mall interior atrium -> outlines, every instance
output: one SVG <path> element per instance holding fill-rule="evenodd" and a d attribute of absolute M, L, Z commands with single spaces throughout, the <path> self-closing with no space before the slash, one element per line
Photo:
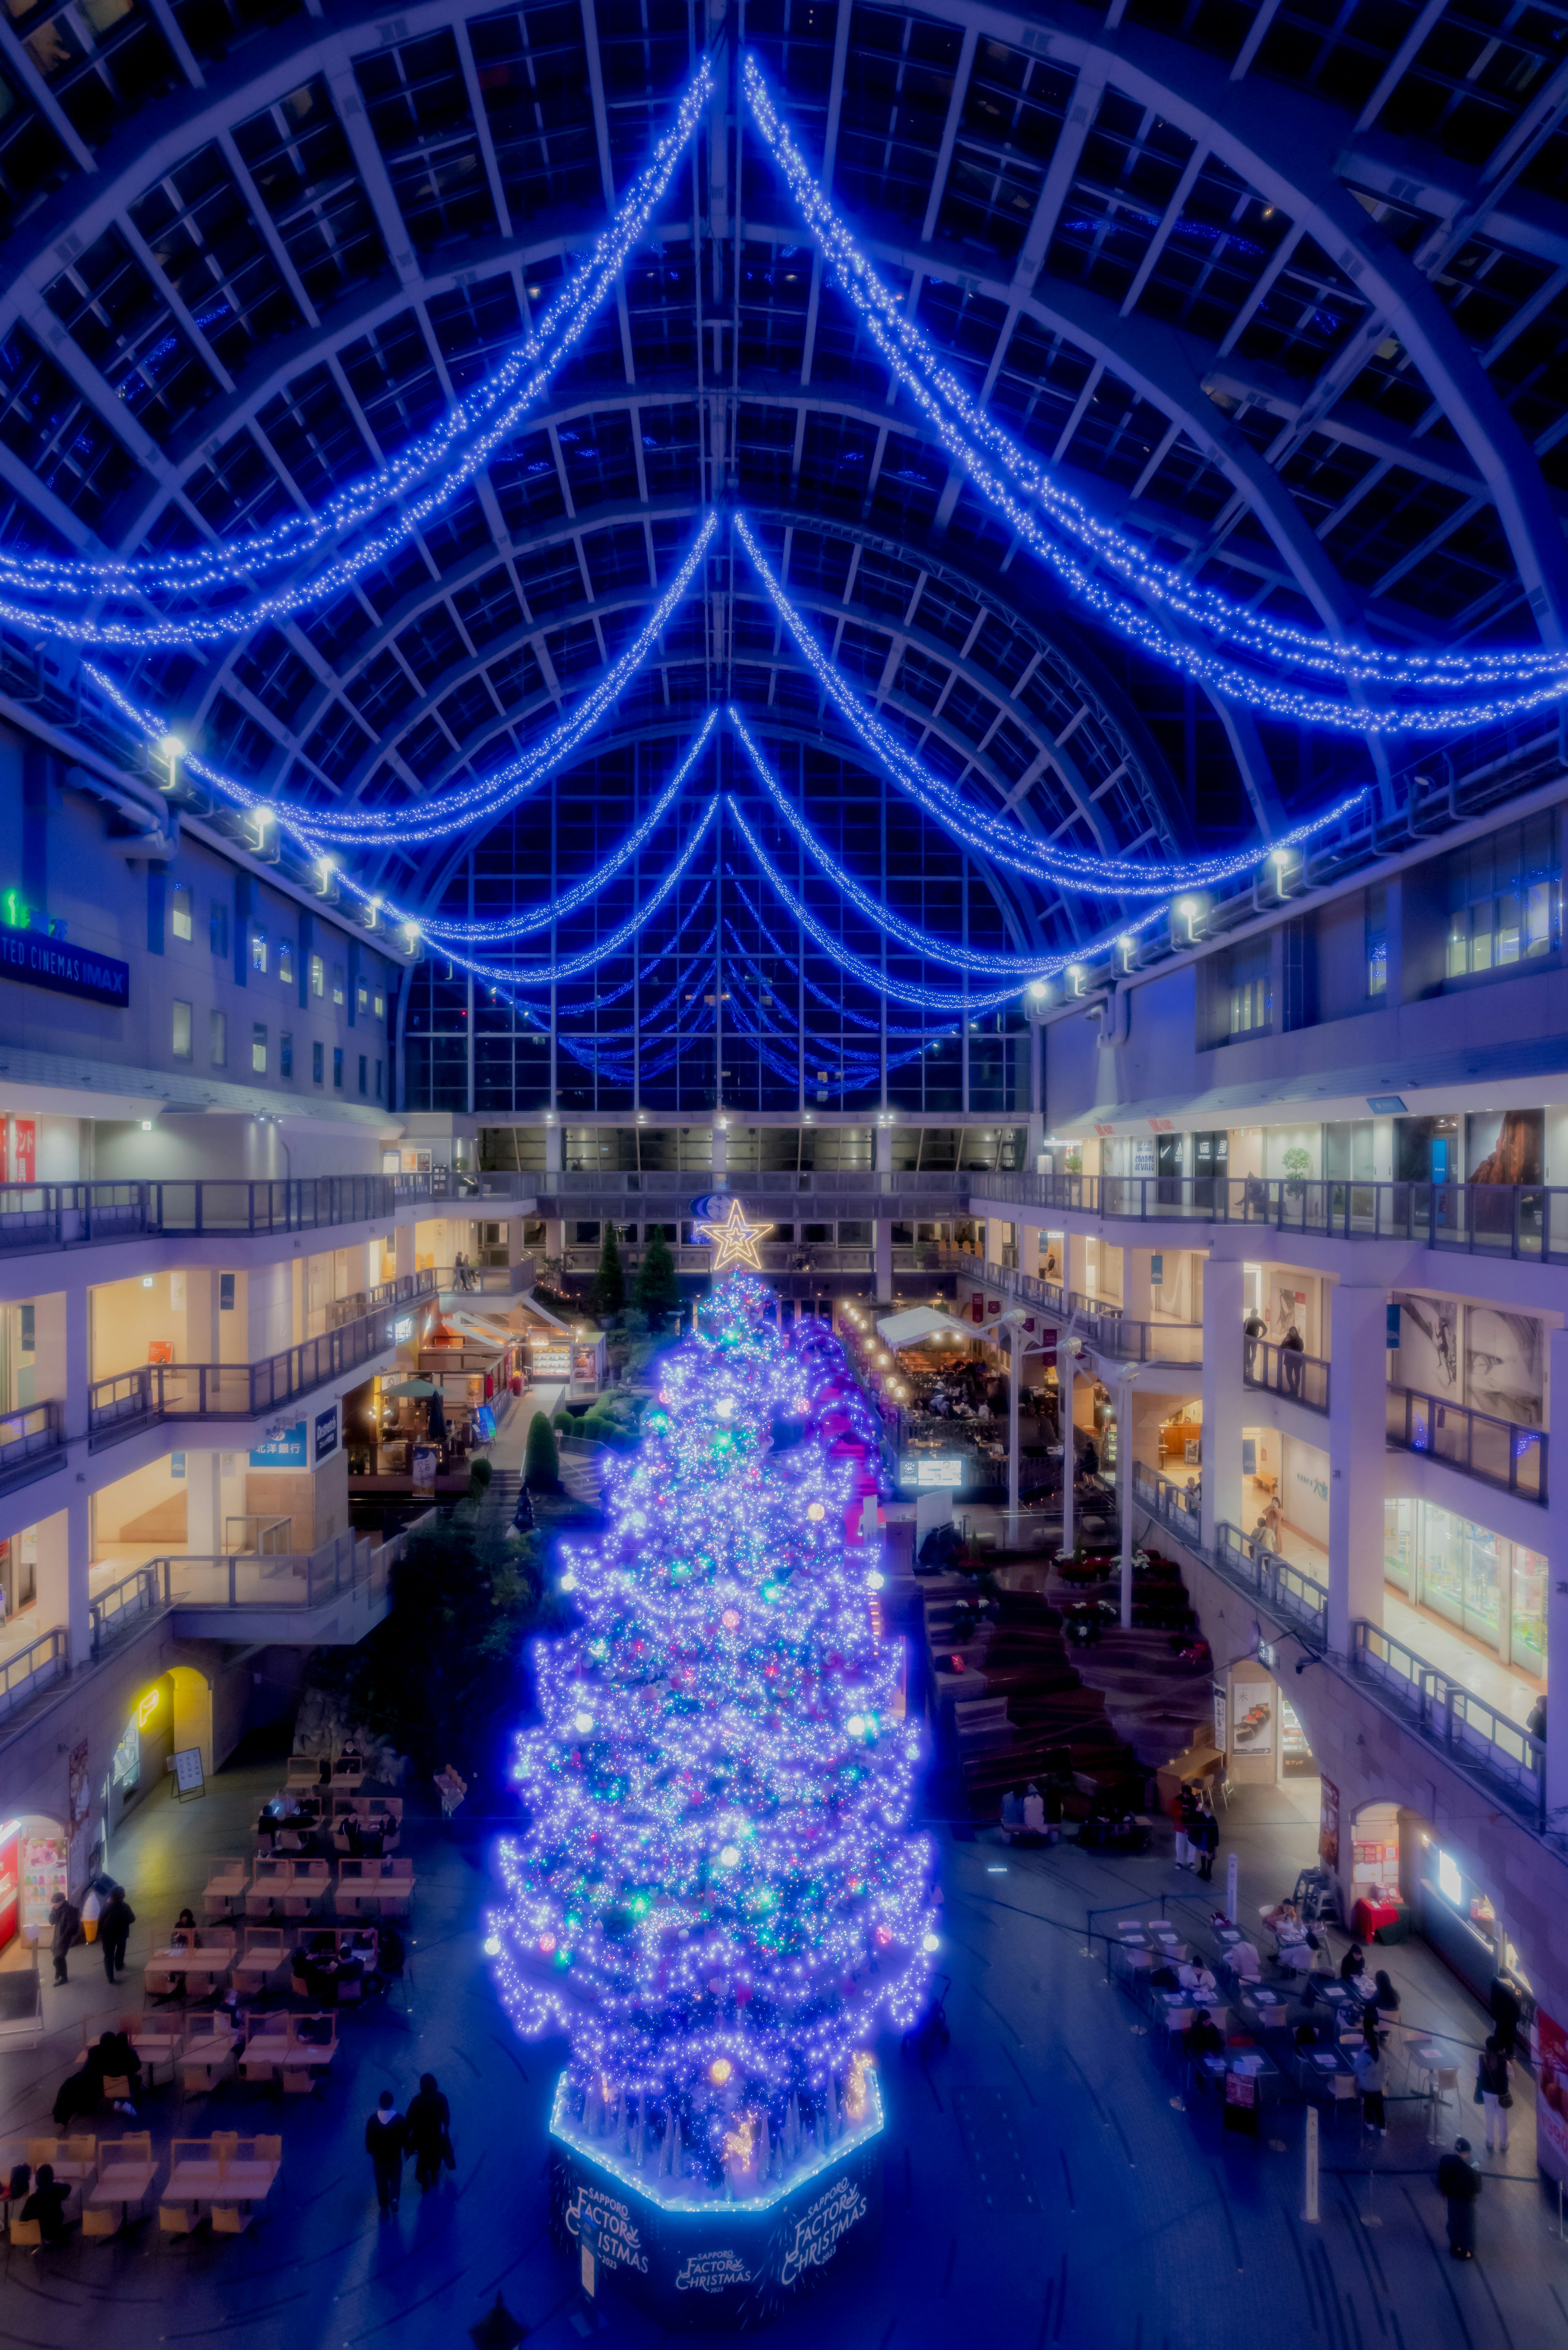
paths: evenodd
<path fill-rule="evenodd" d="M 1534 2350 L 1568 2309 L 1568 1702 L 1550 1708 L 1551 1656 L 1568 1653 L 1568 1478 L 1549 1450 L 1568 1364 L 1568 8 L 1558 0 L 10 0 L 0 15 L 0 2173 L 6 2337 L 276 2340 L 373 2342 L 720 2330 L 888 2350 L 999 2325 L 1024 2349 L 1238 2350 L 1270 2325 L 1323 2350 Z M 384 2131 L 421 2166 L 400 2209 Z"/>

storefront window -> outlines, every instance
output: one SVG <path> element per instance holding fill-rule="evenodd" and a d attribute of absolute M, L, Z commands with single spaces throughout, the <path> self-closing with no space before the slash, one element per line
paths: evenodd
<path fill-rule="evenodd" d="M 1413 1533 L 1412 1521 L 1417 1505 L 1407 1499 L 1385 1502 L 1385 1574 L 1386 1582 L 1407 1595 L 1411 1590 Z"/>
<path fill-rule="evenodd" d="M 1511 1628 L 1511 1661 L 1540 1677 L 1544 1677 L 1546 1645 L 1545 1617 L 1547 1585 L 1547 1561 L 1544 1555 L 1517 1545 L 1514 1554 Z"/>
<path fill-rule="evenodd" d="M 1403 1498 L 1384 1503 L 1385 1580 L 1420 1607 L 1460 1628 L 1530 1675 L 1545 1678 L 1546 1558 L 1434 1504 Z"/>

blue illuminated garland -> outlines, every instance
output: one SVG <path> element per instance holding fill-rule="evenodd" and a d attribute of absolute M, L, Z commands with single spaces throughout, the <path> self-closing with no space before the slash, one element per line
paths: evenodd
<path fill-rule="evenodd" d="M 1184 670 L 1212 692 L 1281 718 L 1354 733 L 1439 733 L 1491 724 L 1559 699 L 1568 682 L 1568 649 L 1552 646 L 1415 655 L 1362 641 L 1343 643 L 1269 619 L 1194 583 L 1074 499 L 973 400 L 954 371 L 900 307 L 815 182 L 773 103 L 754 57 L 743 60 L 742 83 L 753 120 L 848 300 L 894 377 L 930 423 L 946 452 L 1024 544 L 1102 620 L 1168 666 Z M 1177 621 L 1210 631 L 1272 668 L 1282 665 L 1340 680 L 1349 691 L 1441 693 L 1510 689 L 1488 702 L 1366 709 L 1277 684 L 1235 662 L 1175 641 L 1160 623 L 1100 582 L 1040 525 L 992 470 L 989 456 L 1047 511 L 1054 525 Z"/>
<path fill-rule="evenodd" d="M 641 824 L 628 833 L 606 862 L 552 900 L 533 908 L 516 909 L 508 916 L 484 920 L 462 920 L 424 917 L 419 926 L 431 941 L 483 944 L 502 942 L 545 929 L 577 911 L 603 889 L 645 846 L 678 798 L 709 743 L 719 713 L 711 710 L 704 719 L 698 737 Z"/>
<path fill-rule="evenodd" d="M 816 983 L 782 944 L 762 915 L 760 908 L 734 868 L 726 863 L 725 871 L 771 954 L 819 1002 L 832 1013 L 880 1035 L 928 1038 L 929 1029 L 906 1029 L 855 1010 L 848 1004 L 835 998 Z M 760 983 L 768 983 L 747 944 L 726 919 L 726 926 L 737 951 Z"/>
<path fill-rule="evenodd" d="M 1031 879 L 1065 891 L 1132 899 L 1170 896 L 1174 891 L 1219 886 L 1293 850 L 1345 818 L 1367 795 L 1363 788 L 1268 844 L 1203 858 L 1151 865 L 1135 860 L 1094 856 L 1062 843 L 1040 840 L 971 801 L 923 763 L 896 732 L 866 707 L 833 663 L 779 583 L 744 514 L 735 515 L 734 531 L 788 635 L 812 673 L 873 759 L 899 788 L 962 846 Z"/>
<path fill-rule="evenodd" d="M 329 845 L 400 847 L 451 838 L 482 823 L 493 822 L 545 780 L 590 736 L 628 687 L 690 588 L 717 525 L 717 516 L 708 515 L 683 562 L 659 595 L 645 624 L 597 685 L 548 733 L 504 764 L 469 783 L 397 811 L 336 811 L 275 801 L 240 784 L 195 754 L 183 754 L 188 773 L 264 823 L 274 823 L 312 859 L 330 865 Z M 135 702 L 114 677 L 88 663 L 84 672 L 151 744 L 169 742 L 163 721 Z M 368 897 L 344 876 L 349 889 Z"/>
<path fill-rule="evenodd" d="M 885 909 L 854 877 L 838 865 L 815 837 L 777 784 L 746 727 L 732 705 L 726 713 L 763 790 L 807 852 L 840 894 L 862 917 L 907 950 L 929 962 L 942 962 L 983 978 L 1012 976 L 1014 994 L 1027 980 L 1042 980 L 1056 974 L 1081 958 L 1077 953 L 1029 956 L 1002 955 L 934 939 Z M 1162 918 L 1166 910 L 1162 907 L 1119 934 L 1126 937 Z"/>
<path fill-rule="evenodd" d="M 643 241 L 681 155 L 702 118 L 714 86 L 711 64 L 703 57 L 668 130 L 587 260 L 566 283 L 537 329 L 513 347 L 499 367 L 426 434 L 418 437 L 372 474 L 336 493 L 314 515 L 291 515 L 269 531 L 192 551 L 103 561 L 27 555 L 15 547 L 0 548 L 0 584 L 43 600 L 37 608 L 0 602 L 0 615 L 29 629 L 75 641 L 136 648 L 220 642 L 254 633 L 262 624 L 334 598 L 365 571 L 384 565 L 395 549 L 445 509 L 504 444 L 620 278 L 628 257 Z M 211 614 L 183 610 L 176 617 L 135 624 L 113 618 L 71 619 L 57 608 L 58 598 L 115 599 L 170 593 L 184 598 L 214 589 L 252 588 L 257 577 L 375 524 L 375 534 L 286 588 Z M 469 433 L 476 434 L 456 462 L 447 463 L 452 451 Z"/>

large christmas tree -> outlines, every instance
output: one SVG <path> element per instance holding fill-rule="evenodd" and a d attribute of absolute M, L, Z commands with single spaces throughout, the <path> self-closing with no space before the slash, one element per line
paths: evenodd
<path fill-rule="evenodd" d="M 611 1467 L 603 1537 L 569 1549 L 560 1582 L 575 1602 L 577 1627 L 539 1655 L 540 1724 L 519 1736 L 516 1771 L 530 1825 L 503 1855 L 510 1901 L 492 1918 L 490 1944 L 511 2014 L 524 2033 L 567 2033 L 572 2049 L 556 2115 L 589 2137 L 610 2137 L 637 2173 L 732 2195 L 782 2178 L 865 2121 L 869 2040 L 885 2022 L 909 2022 L 921 2002 L 929 1968 L 928 1843 L 908 1832 L 919 1738 L 898 1711 L 896 1652 L 877 1629 L 877 1550 L 867 1533 L 864 1408 L 830 1333 L 812 1323 L 783 1335 L 763 1315 L 767 1286 L 742 1274 L 714 1293 L 693 1336 L 666 1357 L 638 1452 Z"/>

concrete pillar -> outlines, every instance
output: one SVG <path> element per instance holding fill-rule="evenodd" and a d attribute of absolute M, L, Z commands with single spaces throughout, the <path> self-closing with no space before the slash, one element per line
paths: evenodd
<path fill-rule="evenodd" d="M 1240 1523 L 1241 1517 L 1241 1431 L 1244 1411 L 1242 1325 L 1243 1321 L 1244 1268 L 1241 1259 L 1210 1256 L 1203 1299 L 1201 1538 L 1206 1547 L 1215 1547 L 1217 1527 L 1220 1523 Z"/>
<path fill-rule="evenodd" d="M 220 1471 L 221 1454 L 216 1449 L 186 1452 L 187 1548 L 193 1556 L 214 1556 L 222 1555 L 224 1547 Z"/>
<path fill-rule="evenodd" d="M 186 1273 L 186 1360 L 197 1364 L 216 1362 L 219 1358 L 218 1308 L 219 1274 L 207 1268 L 194 1268 Z"/>
<path fill-rule="evenodd" d="M 1349 1654 L 1352 1625 L 1358 1617 L 1381 1625 L 1384 1576 L 1383 1539 L 1386 1437 L 1386 1292 L 1383 1287 L 1354 1287 L 1340 1284 L 1334 1301 L 1333 1351 L 1330 1365 L 1329 1455 L 1330 1459 L 1328 1639 L 1332 1650 Z"/>
<path fill-rule="evenodd" d="M 1547 1826 L 1561 1828 L 1568 1815 L 1568 1459 L 1555 1454 L 1559 1440 L 1568 1457 L 1568 1407 L 1559 1413 L 1549 1451 L 1547 1522 L 1545 1545 L 1548 1561 L 1546 1623 L 1546 1680 L 1552 1698 L 1547 1710 L 1546 1767 Z M 1568 1330 L 1549 1330 L 1549 1398 L 1568 1397 Z M 1563 1679 L 1558 1683 L 1554 1678 L 1558 1662 L 1564 1663 Z"/>
<path fill-rule="evenodd" d="M 63 1381 L 60 1390 L 66 1400 L 66 1432 L 68 1439 L 85 1436 L 88 1426 L 88 1389 L 95 1374 L 93 1357 L 91 1294 L 85 1282 L 67 1289 L 62 1297 Z M 36 1374 L 41 1374 L 45 1367 L 41 1357 L 36 1363 Z"/>
<path fill-rule="evenodd" d="M 67 1506 L 38 1523 L 36 1529 L 36 1570 L 37 1623 L 41 1631 L 69 1625 L 69 1512 Z"/>
<path fill-rule="evenodd" d="M 1153 1318 L 1151 1268 L 1151 1253 L 1147 1248 L 1128 1246 L 1123 1250 L 1123 1308 L 1127 1318 L 1138 1322 L 1147 1322 Z"/>
<path fill-rule="evenodd" d="M 1038 1276 L 1042 1252 L 1042 1229 L 1034 1225 L 1021 1224 L 1018 1228 L 1019 1269 L 1032 1278 Z"/>
<path fill-rule="evenodd" d="M 545 1129 L 545 1161 L 546 1174 L 560 1174 L 564 1166 L 564 1130 L 557 1118 L 547 1123 Z"/>
<path fill-rule="evenodd" d="M 67 1357 L 67 1293 L 57 1292 L 40 1296 L 35 1302 L 34 1399 L 38 1401 L 57 1400 L 61 1404 L 67 1433 L 80 1432 L 70 1409 L 70 1368 Z M 78 1403 L 78 1416 L 86 1409 Z"/>
<path fill-rule="evenodd" d="M 73 1669 L 83 1667 L 90 1660 L 90 1598 L 91 1516 L 89 1497 L 85 1485 L 72 1485 L 64 1514 L 67 1519 L 67 1562 L 65 1625 L 67 1631 L 69 1661 Z"/>
<path fill-rule="evenodd" d="M 416 1232 L 413 1222 L 410 1220 L 396 1226 L 394 1233 L 394 1252 L 396 1274 L 400 1279 L 412 1274 L 415 1269 Z"/>
<path fill-rule="evenodd" d="M 715 1180 L 714 1189 L 722 1189 L 727 1171 L 727 1153 L 728 1133 L 725 1128 L 715 1123 L 711 1132 L 712 1172 Z"/>
<path fill-rule="evenodd" d="M 1007 1326 L 1009 1345 L 1009 1511 L 1015 1520 L 1020 1509 L 1021 1459 L 1020 1449 L 1020 1409 L 1023 1361 L 1025 1335 L 1021 1323 L 1010 1320 Z"/>
<path fill-rule="evenodd" d="M 1133 1565 L 1133 1461 L 1134 1458 L 1133 1417 L 1134 1387 L 1125 1379 L 1118 1384 L 1116 1395 L 1117 1462 L 1116 1475 L 1120 1535 L 1119 1621 L 1123 1627 L 1130 1627 L 1132 1622 Z"/>
<path fill-rule="evenodd" d="M 1078 1233 L 1066 1234 L 1064 1286 L 1070 1291 L 1086 1296 L 1089 1289 L 1087 1268 L 1087 1236 Z"/>
<path fill-rule="evenodd" d="M 877 1218 L 873 1223 L 875 1295 L 877 1304 L 890 1303 L 893 1298 L 892 1227 L 890 1220 Z"/>

